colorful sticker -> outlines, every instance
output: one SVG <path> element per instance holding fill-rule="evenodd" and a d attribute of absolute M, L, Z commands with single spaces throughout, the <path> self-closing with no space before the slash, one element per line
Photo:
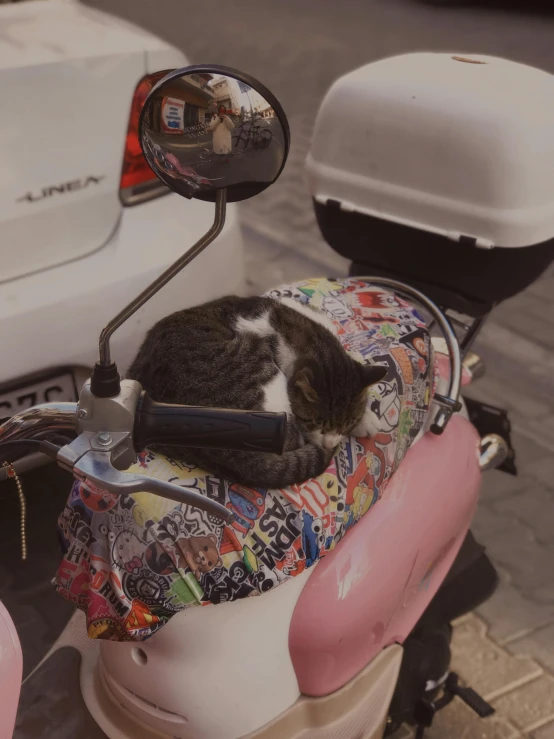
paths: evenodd
<path fill-rule="evenodd" d="M 54 582 L 59 593 L 86 613 L 89 637 L 121 641 L 146 639 L 162 627 L 177 612 L 189 607 L 211 605 L 263 594 L 311 566 L 328 553 L 379 500 L 389 480 L 427 418 L 433 373 L 430 369 L 431 345 L 419 315 L 408 303 L 389 292 L 354 279 L 338 280 L 314 279 L 272 290 L 270 296 L 291 298 L 321 310 L 336 323 L 339 341 L 359 361 L 370 361 L 387 367 L 387 376 L 368 392 L 367 416 L 374 432 L 371 438 L 351 438 L 340 446 L 329 468 L 320 477 L 282 490 L 258 490 L 218 478 L 177 459 L 145 451 L 129 471 L 166 480 L 217 501 L 235 514 L 230 527 L 203 511 L 146 493 L 118 497 L 76 481 L 58 523 L 64 555 Z"/>

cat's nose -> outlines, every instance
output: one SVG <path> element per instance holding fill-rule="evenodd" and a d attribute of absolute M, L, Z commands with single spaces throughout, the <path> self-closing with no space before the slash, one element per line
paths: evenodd
<path fill-rule="evenodd" d="M 330 450 L 335 449 L 342 440 L 344 436 L 337 434 L 324 434 L 323 439 L 323 445 L 325 449 Z"/>

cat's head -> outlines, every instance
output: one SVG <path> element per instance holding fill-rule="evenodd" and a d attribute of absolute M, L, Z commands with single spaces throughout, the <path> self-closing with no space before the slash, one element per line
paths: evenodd
<path fill-rule="evenodd" d="M 359 424 L 365 412 L 367 397 L 367 388 L 383 379 L 387 373 L 387 367 L 380 365 L 363 365 L 346 356 L 343 361 L 337 362 L 323 360 L 319 362 L 309 361 L 297 366 L 289 383 L 289 396 L 292 410 L 298 424 L 310 438 L 328 449 L 332 449 Z"/>

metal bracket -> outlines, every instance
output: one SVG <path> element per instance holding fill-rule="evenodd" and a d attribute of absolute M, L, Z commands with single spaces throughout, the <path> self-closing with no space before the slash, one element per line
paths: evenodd
<path fill-rule="evenodd" d="M 79 480 L 117 495 L 125 495 L 141 492 L 152 493 L 181 503 L 199 508 L 227 523 L 233 521 L 233 514 L 222 505 L 198 493 L 158 479 L 124 471 L 136 462 L 137 455 L 134 448 L 132 435 L 137 405 L 143 388 L 137 381 L 123 380 L 119 395 L 112 398 L 100 398 L 93 395 L 88 380 L 81 393 L 77 413 L 77 430 L 79 435 L 74 441 L 60 449 L 57 458 L 58 463 L 73 474 Z"/>

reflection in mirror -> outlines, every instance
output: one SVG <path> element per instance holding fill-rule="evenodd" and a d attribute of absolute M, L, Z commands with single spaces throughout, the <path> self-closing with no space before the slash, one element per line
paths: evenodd
<path fill-rule="evenodd" d="M 236 72 L 219 67 L 196 67 L 172 72 L 152 90 L 145 104 L 141 118 L 141 140 L 145 156 L 156 173 L 170 188 L 185 196 L 213 200 L 217 189 L 228 188 L 227 201 L 240 200 L 262 191 L 278 177 L 286 160 L 289 144 L 289 133 L 286 118 L 277 101 L 259 83 Z"/>

